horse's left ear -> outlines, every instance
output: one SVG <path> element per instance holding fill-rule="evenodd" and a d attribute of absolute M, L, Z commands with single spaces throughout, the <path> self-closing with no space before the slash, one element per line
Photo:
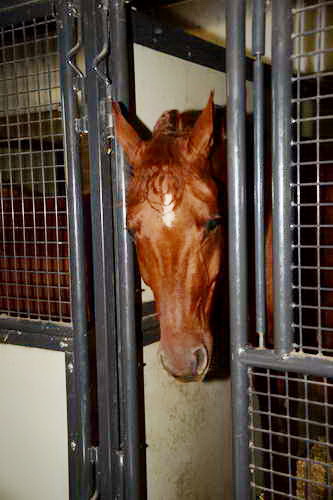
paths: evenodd
<path fill-rule="evenodd" d="M 145 142 L 134 129 L 125 118 L 122 113 L 120 106 L 118 102 L 112 102 L 112 108 L 115 128 L 115 132 L 117 140 L 119 141 L 123 148 L 130 164 L 134 166 L 138 158 L 138 154 L 142 149 L 143 145 L 144 147 Z"/>
<path fill-rule="evenodd" d="M 188 141 L 187 154 L 188 152 L 189 159 L 194 161 L 200 157 L 207 157 L 210 151 L 213 142 L 214 122 L 214 93 L 211 92 L 208 102 L 204 110 L 200 114 L 195 123 Z"/>

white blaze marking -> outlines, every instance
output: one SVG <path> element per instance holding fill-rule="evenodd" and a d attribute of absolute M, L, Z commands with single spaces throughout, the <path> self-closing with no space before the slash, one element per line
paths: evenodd
<path fill-rule="evenodd" d="M 162 219 L 164 223 L 166 226 L 171 228 L 173 224 L 174 218 L 175 220 L 175 215 L 174 211 L 175 203 L 173 202 L 173 198 L 172 194 L 168 193 L 164 195 L 163 204 L 163 210 Z"/>

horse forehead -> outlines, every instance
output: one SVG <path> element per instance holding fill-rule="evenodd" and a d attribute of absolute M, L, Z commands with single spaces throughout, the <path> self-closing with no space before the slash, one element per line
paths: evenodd
<path fill-rule="evenodd" d="M 179 240 L 189 239 L 196 234 L 195 228 L 197 223 L 207 218 L 216 213 L 216 204 L 212 201 L 208 203 L 201 200 L 184 191 L 182 197 L 178 199 L 174 194 L 169 192 L 156 194 L 147 200 L 131 208 L 128 212 L 128 223 L 137 222 L 137 228 L 140 228 L 141 235 L 148 236 L 150 240 L 157 240 L 162 238 L 165 233 L 167 238 L 173 235 L 183 235 Z"/>
<path fill-rule="evenodd" d="M 134 227 L 141 227 L 144 231 L 153 227 L 153 230 L 165 227 L 176 229 L 184 224 L 189 224 L 197 219 L 207 217 L 218 212 L 218 206 L 217 188 L 214 182 L 207 176 L 189 171 L 184 175 L 179 165 L 175 172 L 168 166 L 158 168 L 152 168 L 146 177 L 143 175 L 133 180 L 129 187 L 130 192 L 127 216 L 128 222 Z"/>

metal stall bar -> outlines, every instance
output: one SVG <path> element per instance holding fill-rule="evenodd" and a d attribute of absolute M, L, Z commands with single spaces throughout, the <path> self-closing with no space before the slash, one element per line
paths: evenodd
<path fill-rule="evenodd" d="M 87 302 L 86 292 L 87 284 L 85 268 L 85 253 L 82 187 L 80 164 L 80 154 L 79 135 L 75 128 L 75 119 L 77 115 L 76 100 L 73 89 L 74 83 L 74 72 L 68 63 L 69 54 L 74 55 L 72 48 L 78 45 L 75 38 L 76 25 L 75 18 L 80 15 L 75 9 L 69 12 L 62 2 L 58 5 L 60 22 L 59 24 L 60 70 L 62 89 L 63 119 L 65 131 L 65 148 L 68 182 L 68 200 L 70 217 L 69 222 L 71 281 L 72 305 L 72 318 L 74 330 L 74 339 L 73 343 L 74 353 L 74 366 L 68 369 L 72 370 L 75 382 L 76 400 L 76 409 L 77 415 L 70 414 L 75 419 L 76 435 L 71 437 L 69 453 L 80 457 L 75 476 L 75 484 L 71 484 L 71 494 L 72 498 L 89 499 L 93 492 L 93 485 L 92 464 L 90 460 L 89 451 L 91 444 L 91 415 L 88 343 Z M 78 23 L 82 22 L 79 17 Z"/>
<path fill-rule="evenodd" d="M 264 97 L 264 68 L 262 57 L 265 52 L 265 4 L 264 0 L 255 0 L 253 6 L 253 45 L 252 52 L 255 57 L 254 68 L 254 167 L 254 183 L 255 189 L 254 193 L 255 209 L 255 265 L 256 287 L 256 331 L 259 336 L 259 346 L 264 348 L 264 339 L 266 328 L 266 291 L 265 268 L 265 235 L 264 212 Z"/>
<path fill-rule="evenodd" d="M 292 350 L 292 324 L 291 267 L 292 261 L 291 248 L 291 195 L 290 191 L 291 135 L 291 41 L 292 21 L 290 0 L 282 0 L 273 2 L 272 9 L 273 28 L 272 33 L 272 95 L 273 117 L 273 249 L 273 290 L 274 312 L 274 332 L 275 348 L 280 355 L 286 354 Z"/>
<path fill-rule="evenodd" d="M 229 276 L 230 310 L 231 352 L 232 362 L 231 367 L 232 387 L 233 441 L 234 499 L 239 500 L 248 499 L 250 494 L 248 464 L 248 425 L 247 416 L 248 406 L 247 389 L 248 385 L 247 376 L 247 370 L 240 362 L 239 355 L 246 345 L 248 332 L 247 305 L 248 301 L 247 294 L 247 250 L 246 211 L 245 132 L 245 0 L 228 0 L 227 5 L 227 87 L 228 91 L 227 102 L 228 152 L 228 184 Z"/>
<path fill-rule="evenodd" d="M 116 277 L 117 315 L 117 326 L 119 338 L 119 353 L 121 365 L 121 386 L 123 401 L 123 416 L 124 422 L 122 435 L 124 450 L 125 480 L 125 499 L 130 500 L 140 499 L 140 457 L 139 434 L 138 381 L 138 365 L 135 302 L 135 276 L 133 243 L 127 231 L 126 224 L 126 192 L 129 175 L 129 168 L 120 145 L 115 141 L 115 151 L 112 164 L 112 177 L 114 201 L 115 257 Z M 127 35 L 128 14 L 125 0 L 110 0 L 111 30 L 111 60 L 112 82 L 112 98 L 129 107 L 129 65 Z"/>
<path fill-rule="evenodd" d="M 250 349 L 250 348 L 241 353 L 240 356 L 241 362 L 245 365 L 250 367 L 265 368 L 275 370 L 288 371 L 315 376 L 333 377 L 333 360 L 330 358 L 319 357 L 315 355 L 307 355 L 296 353 L 289 356 L 282 360 L 278 354 L 271 350 Z"/>
<path fill-rule="evenodd" d="M 108 45 L 107 19 L 108 13 L 106 3 L 98 5 L 94 0 L 86 0 L 81 3 L 83 11 L 83 33 L 85 52 L 87 105 L 90 170 L 92 230 L 93 252 L 96 343 L 98 399 L 98 429 L 99 433 L 98 460 L 98 488 L 101 498 L 124 498 L 121 491 L 123 468 L 120 431 L 120 405 L 118 388 L 118 345 L 116 329 L 114 283 L 114 257 L 112 193 L 110 163 L 105 136 L 106 112 L 105 114 L 106 88 L 105 82 L 96 71 L 96 59 L 99 63 L 99 70 L 105 72 L 106 68 L 105 49 Z"/>

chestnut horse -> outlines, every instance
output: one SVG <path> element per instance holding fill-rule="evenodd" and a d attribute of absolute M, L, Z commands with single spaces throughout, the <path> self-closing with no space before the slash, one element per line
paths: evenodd
<path fill-rule="evenodd" d="M 160 357 L 163 367 L 178 380 L 185 381 L 202 380 L 208 371 L 212 355 L 214 333 L 223 334 L 221 330 L 228 327 L 228 311 L 223 309 L 223 296 L 227 296 L 227 284 L 225 279 L 219 294 L 217 286 L 226 275 L 227 268 L 226 241 L 227 235 L 226 192 L 227 174 L 226 149 L 221 128 L 214 131 L 214 103 L 211 95 L 207 105 L 194 123 L 190 119 L 190 114 L 171 111 L 164 113 L 155 126 L 150 140 L 144 141 L 124 117 L 117 102 L 113 105 L 116 136 L 125 151 L 132 169 L 127 196 L 127 225 L 135 240 L 139 266 L 143 280 L 152 288 L 160 321 L 161 336 L 160 345 Z M 263 433 L 263 447 L 278 453 L 274 459 L 275 472 L 279 474 L 279 491 L 289 492 L 288 475 L 290 471 L 288 463 L 282 455 L 288 447 L 287 435 L 303 436 L 301 425 L 295 418 L 287 428 L 284 381 L 282 376 L 270 381 L 272 397 L 271 410 L 274 415 L 275 433 L 270 444 L 268 434 Z M 266 189 L 266 270 L 267 346 L 272 346 L 273 314 L 272 279 L 272 241 L 271 194 L 270 189 Z M 265 377 L 254 376 L 254 385 L 258 395 L 259 408 L 263 409 L 260 422 L 263 429 L 270 429 L 270 423 L 265 410 L 267 403 Z M 290 404 L 292 415 L 299 417 L 305 409 L 295 401 L 298 388 L 295 382 L 290 384 L 289 393 L 294 398 Z M 219 332 L 214 332 L 212 320 L 214 294 L 220 307 Z M 292 454 L 300 457 L 305 456 L 302 441 L 298 439 L 293 442 Z M 321 429 L 311 429 L 311 438 L 320 442 Z M 323 401 L 324 391 L 319 386 L 316 390 L 315 400 Z M 254 294 L 250 294 L 249 315 L 255 311 Z M 316 420 L 320 423 L 324 407 L 318 407 Z M 250 284 L 253 283 L 254 266 L 250 265 Z M 268 471 L 271 466 L 266 455 L 263 461 Z M 271 162 L 267 161 L 266 176 L 270 175 Z M 250 337 L 255 333 L 254 325 L 250 321 Z M 323 342 L 326 348 L 330 346 L 326 336 Z M 296 474 L 296 461 L 293 462 L 293 474 Z M 265 481 L 269 484 L 270 478 L 267 474 Z"/>
<path fill-rule="evenodd" d="M 144 141 L 124 117 L 117 102 L 113 106 L 116 136 L 125 151 L 132 169 L 127 196 L 127 225 L 135 240 L 140 271 L 144 282 L 152 288 L 160 321 L 161 336 L 159 353 L 162 365 L 171 375 L 183 381 L 202 380 L 208 371 L 212 357 L 213 339 L 211 319 L 214 293 L 218 282 L 225 275 L 227 266 L 226 257 L 226 149 L 222 130 L 214 131 L 214 104 L 212 94 L 207 105 L 193 124 L 193 114 L 170 111 L 163 114 L 155 126 L 150 140 Z"/>

